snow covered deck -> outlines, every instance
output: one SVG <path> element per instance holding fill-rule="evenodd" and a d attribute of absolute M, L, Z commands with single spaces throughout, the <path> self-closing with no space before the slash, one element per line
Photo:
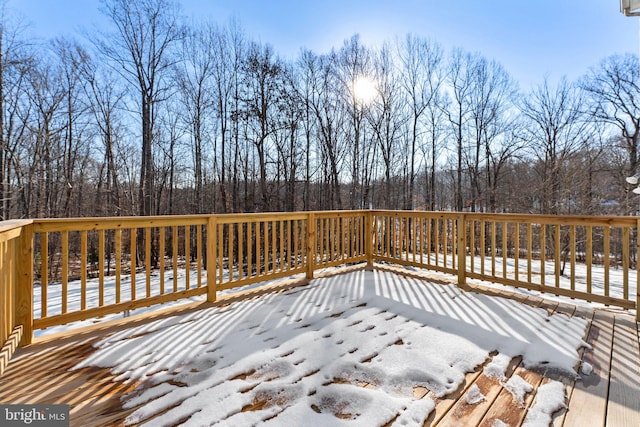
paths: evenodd
<path fill-rule="evenodd" d="M 395 272 L 354 270 L 344 274 L 266 287 L 220 298 L 216 303 L 196 303 L 44 338 L 18 350 L 0 381 L 0 403 L 65 403 L 71 405 L 71 424 L 86 426 L 148 423 L 152 425 L 255 425 L 333 425 L 356 426 L 427 425 L 518 425 L 635 426 L 640 416 L 640 355 L 637 324 L 633 316 L 623 311 L 596 310 L 500 290 L 470 287 L 463 290 L 440 279 L 400 275 Z"/>

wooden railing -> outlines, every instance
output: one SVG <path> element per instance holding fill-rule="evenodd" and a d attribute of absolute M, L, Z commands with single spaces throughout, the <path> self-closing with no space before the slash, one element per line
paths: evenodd
<path fill-rule="evenodd" d="M 47 220 L 33 221 L 35 262 L 33 329 L 39 329 L 206 294 L 209 301 L 215 301 L 216 292 L 299 274 L 312 277 L 314 270 L 349 263 L 366 261 L 365 228 L 369 214 L 365 212 L 324 212 L 277 214 L 238 214 L 140 218 L 136 217 Z"/>
<path fill-rule="evenodd" d="M 45 220 L 34 221 L 35 276 L 34 313 L 33 328 L 38 329 L 163 303 L 206 293 L 206 274 L 212 272 L 204 269 L 207 224 L 210 218 L 204 216 L 138 218 L 134 217 Z"/>
<path fill-rule="evenodd" d="M 375 226 L 373 259 L 437 271 L 458 276 L 458 282 L 462 285 L 469 278 L 534 290 L 572 298 L 630 309 L 636 308 L 640 303 L 637 290 L 640 277 L 637 240 L 640 219 L 636 217 L 593 217 L 490 214 L 389 211 L 372 213 Z"/>
<path fill-rule="evenodd" d="M 32 310 L 31 299 L 31 246 L 30 239 L 32 231 L 31 221 L 23 221 L 15 220 L 0 223 L 0 346 L 0 376 L 4 371 L 11 356 L 19 344 L 29 342 L 32 331 L 30 327 Z M 30 337 L 25 340 L 26 335 Z"/>
<path fill-rule="evenodd" d="M 465 277 L 485 280 L 565 296 L 590 302 L 597 302 L 629 309 L 635 308 L 640 300 L 637 295 L 639 272 L 637 237 L 639 219 L 634 217 L 588 217 L 524 215 L 494 215 L 466 214 L 465 219 L 465 242 L 470 256 Z M 633 283 L 636 295 L 630 295 Z"/>
<path fill-rule="evenodd" d="M 22 344 L 29 343 L 36 329 L 133 310 L 143 307 L 201 295 L 214 302 L 218 292 L 290 276 L 313 277 L 315 271 L 346 264 L 383 262 L 422 268 L 456 276 L 461 285 L 469 278 L 488 281 L 631 309 L 638 307 L 638 254 L 637 235 L 640 218 L 635 217 L 577 217 L 365 210 L 347 211 L 182 216 L 35 220 L 22 223 L 5 223 L 0 230 L 0 272 L 2 276 L 0 342 L 5 342 L 16 327 L 22 326 Z"/>

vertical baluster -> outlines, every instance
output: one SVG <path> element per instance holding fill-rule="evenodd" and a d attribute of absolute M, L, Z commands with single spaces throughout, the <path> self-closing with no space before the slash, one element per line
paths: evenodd
<path fill-rule="evenodd" d="M 486 245 L 486 224 L 483 218 L 480 222 L 480 270 L 482 275 L 486 274 L 485 273 L 485 267 Z"/>
<path fill-rule="evenodd" d="M 609 281 L 610 263 L 610 227 L 605 225 L 604 230 L 604 293 L 606 297 L 610 295 Z"/>
<path fill-rule="evenodd" d="M 476 251 L 475 238 L 475 229 L 476 221 L 472 219 L 471 221 L 470 219 L 469 240 L 470 262 L 470 271 L 475 273 L 475 255 Z"/>
<path fill-rule="evenodd" d="M 629 259 L 630 255 L 629 248 L 629 237 L 630 235 L 628 227 L 622 227 L 622 242 L 623 246 L 622 251 L 623 277 L 623 299 L 628 300 L 629 298 Z"/>
<path fill-rule="evenodd" d="M 87 297 L 87 237 L 87 231 L 83 230 L 80 234 L 80 251 L 81 255 L 80 266 L 81 296 L 80 295 L 81 303 L 80 309 L 83 311 L 86 309 Z"/>
<path fill-rule="evenodd" d="M 136 301 L 136 273 L 137 243 L 136 239 L 137 233 L 137 229 L 131 227 L 130 232 L 130 287 L 131 301 Z"/>
<path fill-rule="evenodd" d="M 202 244 L 203 240 L 202 225 L 198 224 L 196 230 L 196 246 L 197 256 L 196 254 L 197 262 L 197 286 L 198 288 L 202 287 L 203 264 L 202 259 L 203 261 L 203 249 Z"/>
<path fill-rule="evenodd" d="M 178 251 L 179 241 L 179 231 L 177 225 L 172 225 L 172 256 L 173 286 L 173 291 L 174 293 L 178 291 L 178 259 L 179 255 Z"/>
<path fill-rule="evenodd" d="M 527 281 L 532 284 L 532 255 L 533 247 L 532 224 L 527 222 Z"/>
<path fill-rule="evenodd" d="M 514 222 L 514 247 L 515 269 L 514 280 L 519 281 L 519 268 L 520 248 L 520 231 L 519 233 L 520 225 L 518 222 Z"/>
<path fill-rule="evenodd" d="M 158 233 L 159 231 L 159 268 L 160 270 L 159 275 L 160 295 L 165 295 L 165 262 L 166 242 L 165 244 L 166 236 L 166 227 L 160 227 Z"/>
<path fill-rule="evenodd" d="M 41 318 L 47 317 L 48 297 L 48 267 L 49 255 L 48 251 L 49 239 L 48 240 L 49 235 L 48 232 L 42 232 L 41 235 Z"/>
<path fill-rule="evenodd" d="M 576 226 L 571 224 L 570 229 L 570 249 L 571 253 L 570 266 L 571 270 L 570 275 L 570 287 L 573 292 L 575 290 L 576 270 L 575 272 L 576 266 Z"/>
<path fill-rule="evenodd" d="M 509 228 L 507 222 L 501 222 L 502 252 L 502 267 L 503 273 L 502 275 L 505 280 L 507 277 L 507 258 L 508 250 Z"/>
<path fill-rule="evenodd" d="M 184 225 L 184 247 L 185 269 L 185 290 L 190 289 L 190 280 L 191 270 L 190 266 L 191 256 L 191 225 Z"/>
<path fill-rule="evenodd" d="M 592 294 L 592 274 L 593 252 L 593 226 L 586 226 L 586 258 L 587 290 L 587 294 Z"/>
<path fill-rule="evenodd" d="M 491 266 L 492 276 L 496 276 L 496 262 L 497 250 L 496 246 L 497 244 L 496 233 L 497 229 L 497 225 L 496 221 L 492 221 L 491 224 Z"/>
<path fill-rule="evenodd" d="M 561 266 L 560 262 L 561 242 L 561 227 L 559 224 L 555 226 L 555 247 L 554 251 L 555 259 L 555 287 L 560 287 L 560 270 Z"/>
<path fill-rule="evenodd" d="M 116 303 L 120 303 L 121 297 L 121 276 L 122 270 L 121 261 L 122 229 L 118 227 L 115 231 L 115 244 L 114 242 L 115 250 L 115 299 Z"/>
<path fill-rule="evenodd" d="M 546 224 L 540 224 L 540 234 L 539 238 L 540 242 L 539 241 L 540 247 L 540 259 L 541 285 L 545 287 L 545 279 L 546 273 L 545 275 L 546 257 Z"/>
<path fill-rule="evenodd" d="M 104 278 L 105 262 L 104 264 L 105 256 L 105 230 L 99 230 L 98 235 L 98 266 L 99 288 L 98 306 L 102 307 L 104 305 L 104 301 L 105 287 Z"/>
<path fill-rule="evenodd" d="M 145 281 L 145 296 L 150 298 L 151 294 L 151 241 L 151 227 L 145 227 L 145 255 L 144 253 L 145 261 L 145 274 L 146 272 Z"/>

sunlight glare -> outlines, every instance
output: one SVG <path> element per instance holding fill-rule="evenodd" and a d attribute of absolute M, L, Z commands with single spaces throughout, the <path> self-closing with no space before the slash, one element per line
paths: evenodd
<path fill-rule="evenodd" d="M 373 101 L 377 94 L 377 90 L 374 81 L 370 77 L 364 76 L 360 76 L 354 83 L 353 90 L 355 99 L 359 102 L 364 105 L 368 105 Z"/>

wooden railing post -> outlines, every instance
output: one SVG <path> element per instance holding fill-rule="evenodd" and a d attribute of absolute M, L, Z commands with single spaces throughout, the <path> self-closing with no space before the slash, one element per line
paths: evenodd
<path fill-rule="evenodd" d="M 314 275 L 316 252 L 316 229 L 317 227 L 315 215 L 314 213 L 309 213 L 307 220 L 307 241 L 306 256 L 307 266 L 306 275 L 307 279 L 312 279 Z"/>
<path fill-rule="evenodd" d="M 458 279 L 458 285 L 461 286 L 466 284 L 466 248 L 467 244 L 466 239 L 466 219 L 464 214 L 457 215 L 456 233 L 457 231 L 457 251 L 458 263 L 457 267 Z"/>
<path fill-rule="evenodd" d="M 207 228 L 207 240 L 206 244 L 207 250 L 207 259 L 206 263 L 207 275 L 207 302 L 216 302 L 217 284 L 217 279 L 216 275 L 217 265 L 217 220 L 215 215 L 210 215 L 208 219 Z"/>
<path fill-rule="evenodd" d="M 367 264 L 365 268 L 368 271 L 373 271 L 373 234 L 375 230 L 373 220 L 374 222 L 374 216 L 371 210 L 365 212 L 365 248 L 367 260 Z"/>
<path fill-rule="evenodd" d="M 14 241 L 16 258 L 14 266 L 15 270 L 16 285 L 15 290 L 15 324 L 23 326 L 22 335 L 19 346 L 31 344 L 33 337 L 33 231 L 33 224 L 23 226 L 19 237 Z"/>

